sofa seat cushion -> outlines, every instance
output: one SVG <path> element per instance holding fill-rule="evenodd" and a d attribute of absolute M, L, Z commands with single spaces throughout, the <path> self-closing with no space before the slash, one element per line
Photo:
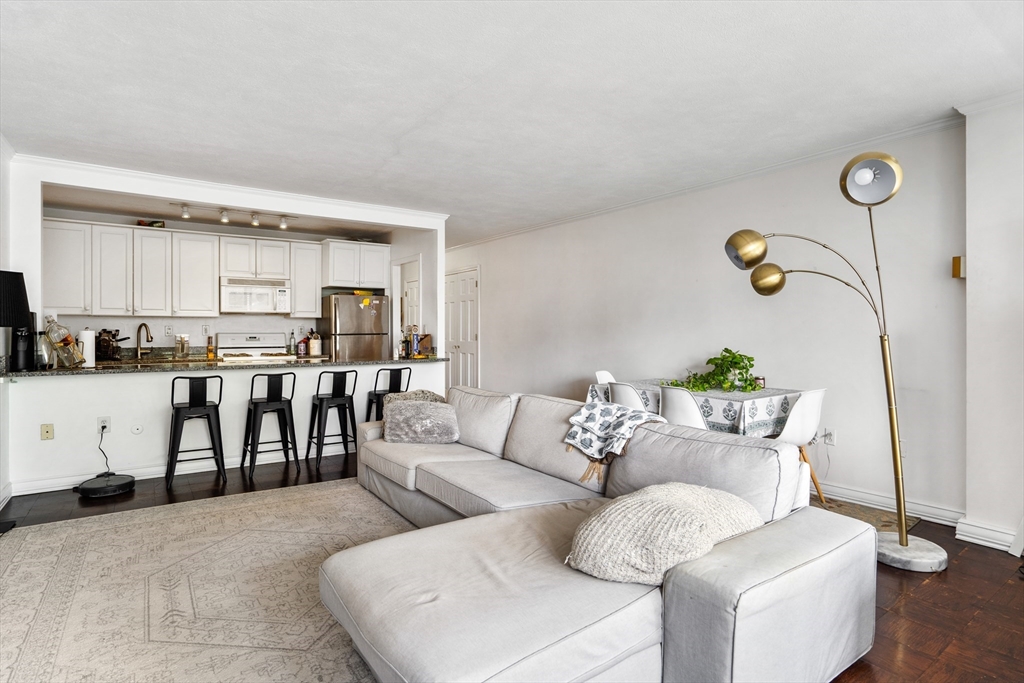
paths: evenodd
<path fill-rule="evenodd" d="M 416 478 L 416 488 L 465 516 L 473 516 L 499 511 L 597 497 L 598 493 L 506 460 L 494 459 L 483 461 L 432 462 L 420 466 Z"/>
<path fill-rule="evenodd" d="M 498 460 L 496 457 L 460 443 L 440 444 L 424 444 L 390 443 L 382 440 L 366 441 L 359 453 L 360 461 L 366 466 L 411 491 L 416 491 L 416 471 L 418 466 L 426 463 L 447 461 Z"/>
<path fill-rule="evenodd" d="M 564 565 L 576 527 L 607 500 L 598 498 L 523 509 L 466 519 L 377 540 L 336 553 L 320 567 L 321 600 L 344 627 L 379 681 L 490 681 L 587 680 L 662 641 L 662 601 L 659 589 L 639 584 L 605 582 Z M 660 656 L 656 662 L 655 679 L 660 678 Z"/>

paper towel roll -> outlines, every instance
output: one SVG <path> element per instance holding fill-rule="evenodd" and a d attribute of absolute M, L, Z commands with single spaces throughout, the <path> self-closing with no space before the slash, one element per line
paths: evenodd
<path fill-rule="evenodd" d="M 80 350 L 85 359 L 84 368 L 95 368 L 95 360 L 96 332 L 87 328 L 78 332 L 77 340 L 80 346 Z"/>

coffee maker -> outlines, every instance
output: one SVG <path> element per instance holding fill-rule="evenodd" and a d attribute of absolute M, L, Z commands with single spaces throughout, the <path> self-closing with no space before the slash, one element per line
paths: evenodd
<path fill-rule="evenodd" d="M 0 328 L 11 328 L 11 333 L 9 370 L 14 371 L 35 370 L 34 314 L 30 312 L 23 274 L 19 272 L 0 271 Z M 9 353 L 6 349 L 2 353 Z"/>

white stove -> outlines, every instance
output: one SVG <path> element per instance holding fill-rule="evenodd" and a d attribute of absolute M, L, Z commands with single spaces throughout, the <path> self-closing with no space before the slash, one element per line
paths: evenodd
<path fill-rule="evenodd" d="M 285 333 L 217 333 L 216 338 L 216 354 L 227 363 L 273 363 L 296 360 L 296 355 L 287 353 L 287 345 Z"/>

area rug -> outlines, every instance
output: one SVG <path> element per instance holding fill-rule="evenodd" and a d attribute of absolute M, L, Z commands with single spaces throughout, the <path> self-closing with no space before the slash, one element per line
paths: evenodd
<path fill-rule="evenodd" d="M 823 506 L 812 491 L 810 505 L 864 521 L 874 526 L 878 531 L 893 532 L 897 531 L 896 513 L 859 504 L 837 500 L 829 498 Z M 907 515 L 907 528 L 909 529 L 919 522 L 920 518 Z"/>
<path fill-rule="evenodd" d="M 412 529 L 412 525 L 351 479 L 174 504 L 15 529 L 0 537 L 0 683 L 28 683 L 86 681 L 117 683 L 300 681 L 372 681 L 372 675 L 354 649 L 348 636 L 319 601 L 318 567 L 328 556 L 345 548 Z"/>

